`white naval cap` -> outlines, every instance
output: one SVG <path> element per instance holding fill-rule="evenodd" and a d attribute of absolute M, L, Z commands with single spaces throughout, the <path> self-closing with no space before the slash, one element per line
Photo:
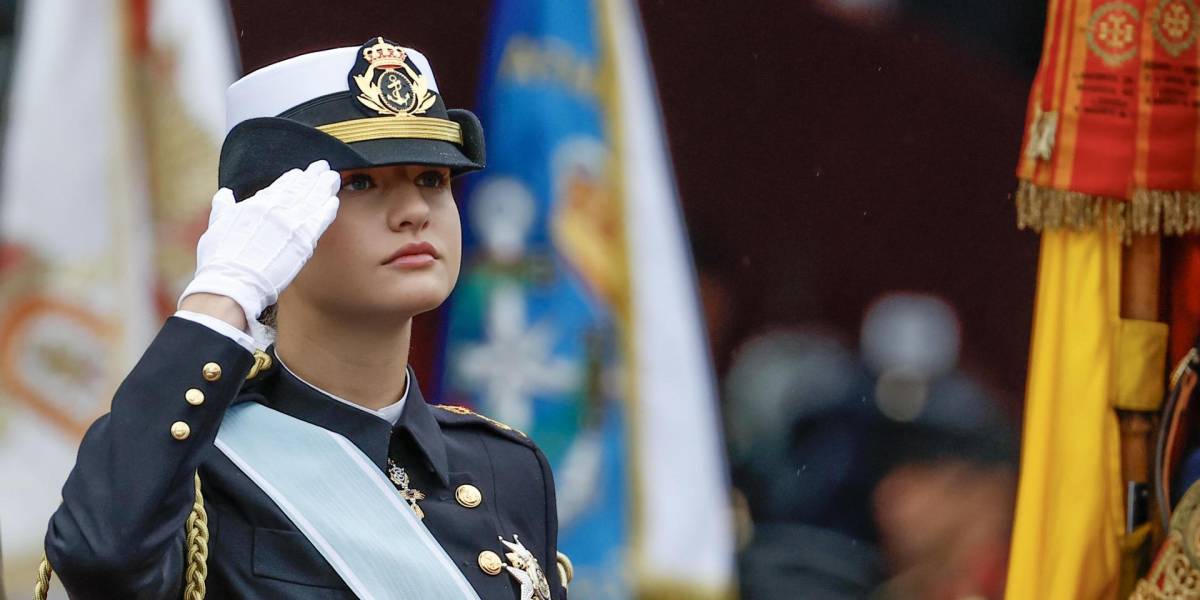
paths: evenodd
<path fill-rule="evenodd" d="M 355 46 L 319 51 L 298 56 L 266 66 L 246 75 L 229 86 L 226 93 L 226 134 L 239 123 L 256 117 L 274 117 L 293 107 L 322 96 L 347 91 L 347 72 L 355 65 L 361 47 Z M 430 63 L 423 54 L 410 48 L 401 48 L 422 75 L 429 90 L 440 94 Z"/>
<path fill-rule="evenodd" d="M 449 167 L 454 176 L 485 167 L 485 149 L 481 123 L 469 110 L 447 108 L 425 55 L 378 36 L 357 47 L 345 47 L 309 53 L 266 66 L 238 80 L 227 89 L 226 132 L 219 165 L 218 184 L 231 189 L 239 200 L 249 197 L 289 169 L 302 168 L 316 159 L 326 160 L 335 171 L 401 164 L 423 164 Z"/>

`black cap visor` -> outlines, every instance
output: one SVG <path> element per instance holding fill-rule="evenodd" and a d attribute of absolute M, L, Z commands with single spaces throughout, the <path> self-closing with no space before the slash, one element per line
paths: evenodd
<path fill-rule="evenodd" d="M 250 119 L 236 125 L 227 135 L 221 150 L 218 185 L 232 189 L 236 199 L 240 201 L 263 189 L 286 171 L 305 168 L 314 161 L 327 160 L 331 169 L 338 171 L 406 164 L 449 167 L 453 176 L 484 168 L 485 160 L 482 129 L 477 118 L 469 110 L 454 109 L 447 111 L 448 120 L 458 123 L 462 130 L 463 146 L 441 140 L 410 138 L 382 138 L 346 143 L 310 125 L 285 117 L 267 117 Z"/>

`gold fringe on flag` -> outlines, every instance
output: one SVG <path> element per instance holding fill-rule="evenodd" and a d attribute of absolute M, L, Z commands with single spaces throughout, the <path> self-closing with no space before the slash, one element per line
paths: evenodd
<path fill-rule="evenodd" d="M 1123 240 L 1128 243 L 1133 235 L 1163 234 L 1177 236 L 1200 233 L 1200 192 L 1136 189 L 1129 200 L 1044 187 L 1022 179 L 1015 194 L 1018 227 L 1039 232 L 1064 229 L 1086 231 L 1102 228 L 1119 231 Z"/>

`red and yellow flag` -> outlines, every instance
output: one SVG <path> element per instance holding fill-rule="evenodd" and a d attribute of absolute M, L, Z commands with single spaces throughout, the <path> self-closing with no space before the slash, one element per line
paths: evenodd
<path fill-rule="evenodd" d="M 1050 3 L 1042 61 L 1032 89 L 1023 152 L 1018 172 L 1021 182 L 1017 197 L 1020 226 L 1037 230 L 1061 228 L 1087 229 L 1101 224 L 1117 228 L 1124 234 L 1179 234 L 1200 232 L 1200 151 L 1200 131 L 1197 106 L 1200 101 L 1200 51 L 1196 45 L 1200 26 L 1200 8 L 1195 0 L 1055 0 Z"/>
<path fill-rule="evenodd" d="M 1008 598 L 1115 598 L 1129 582 L 1130 561 L 1121 560 L 1144 541 L 1150 527 L 1125 518 L 1126 487 L 1122 470 L 1122 429 L 1118 411 L 1153 412 L 1162 394 L 1167 327 L 1161 323 L 1128 319 L 1122 287 L 1122 244 L 1137 235 L 1180 235 L 1200 232 L 1200 49 L 1200 9 L 1195 0 L 1050 0 L 1041 64 L 1031 91 L 1026 132 L 1018 170 L 1018 225 L 1043 233 L 1028 378 L 1021 471 L 1007 590 Z"/>

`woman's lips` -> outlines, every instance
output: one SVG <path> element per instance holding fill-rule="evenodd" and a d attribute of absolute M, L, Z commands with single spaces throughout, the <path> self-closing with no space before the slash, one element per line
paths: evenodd
<path fill-rule="evenodd" d="M 388 257 L 383 263 L 383 265 L 404 268 L 410 268 L 430 265 L 439 258 L 436 248 L 427 242 L 414 242 L 405 245 Z"/>
<path fill-rule="evenodd" d="M 436 259 L 432 256 L 428 254 L 415 254 L 411 255 L 400 256 L 388 263 L 388 266 L 402 267 L 403 268 L 425 266 L 433 263 Z"/>

